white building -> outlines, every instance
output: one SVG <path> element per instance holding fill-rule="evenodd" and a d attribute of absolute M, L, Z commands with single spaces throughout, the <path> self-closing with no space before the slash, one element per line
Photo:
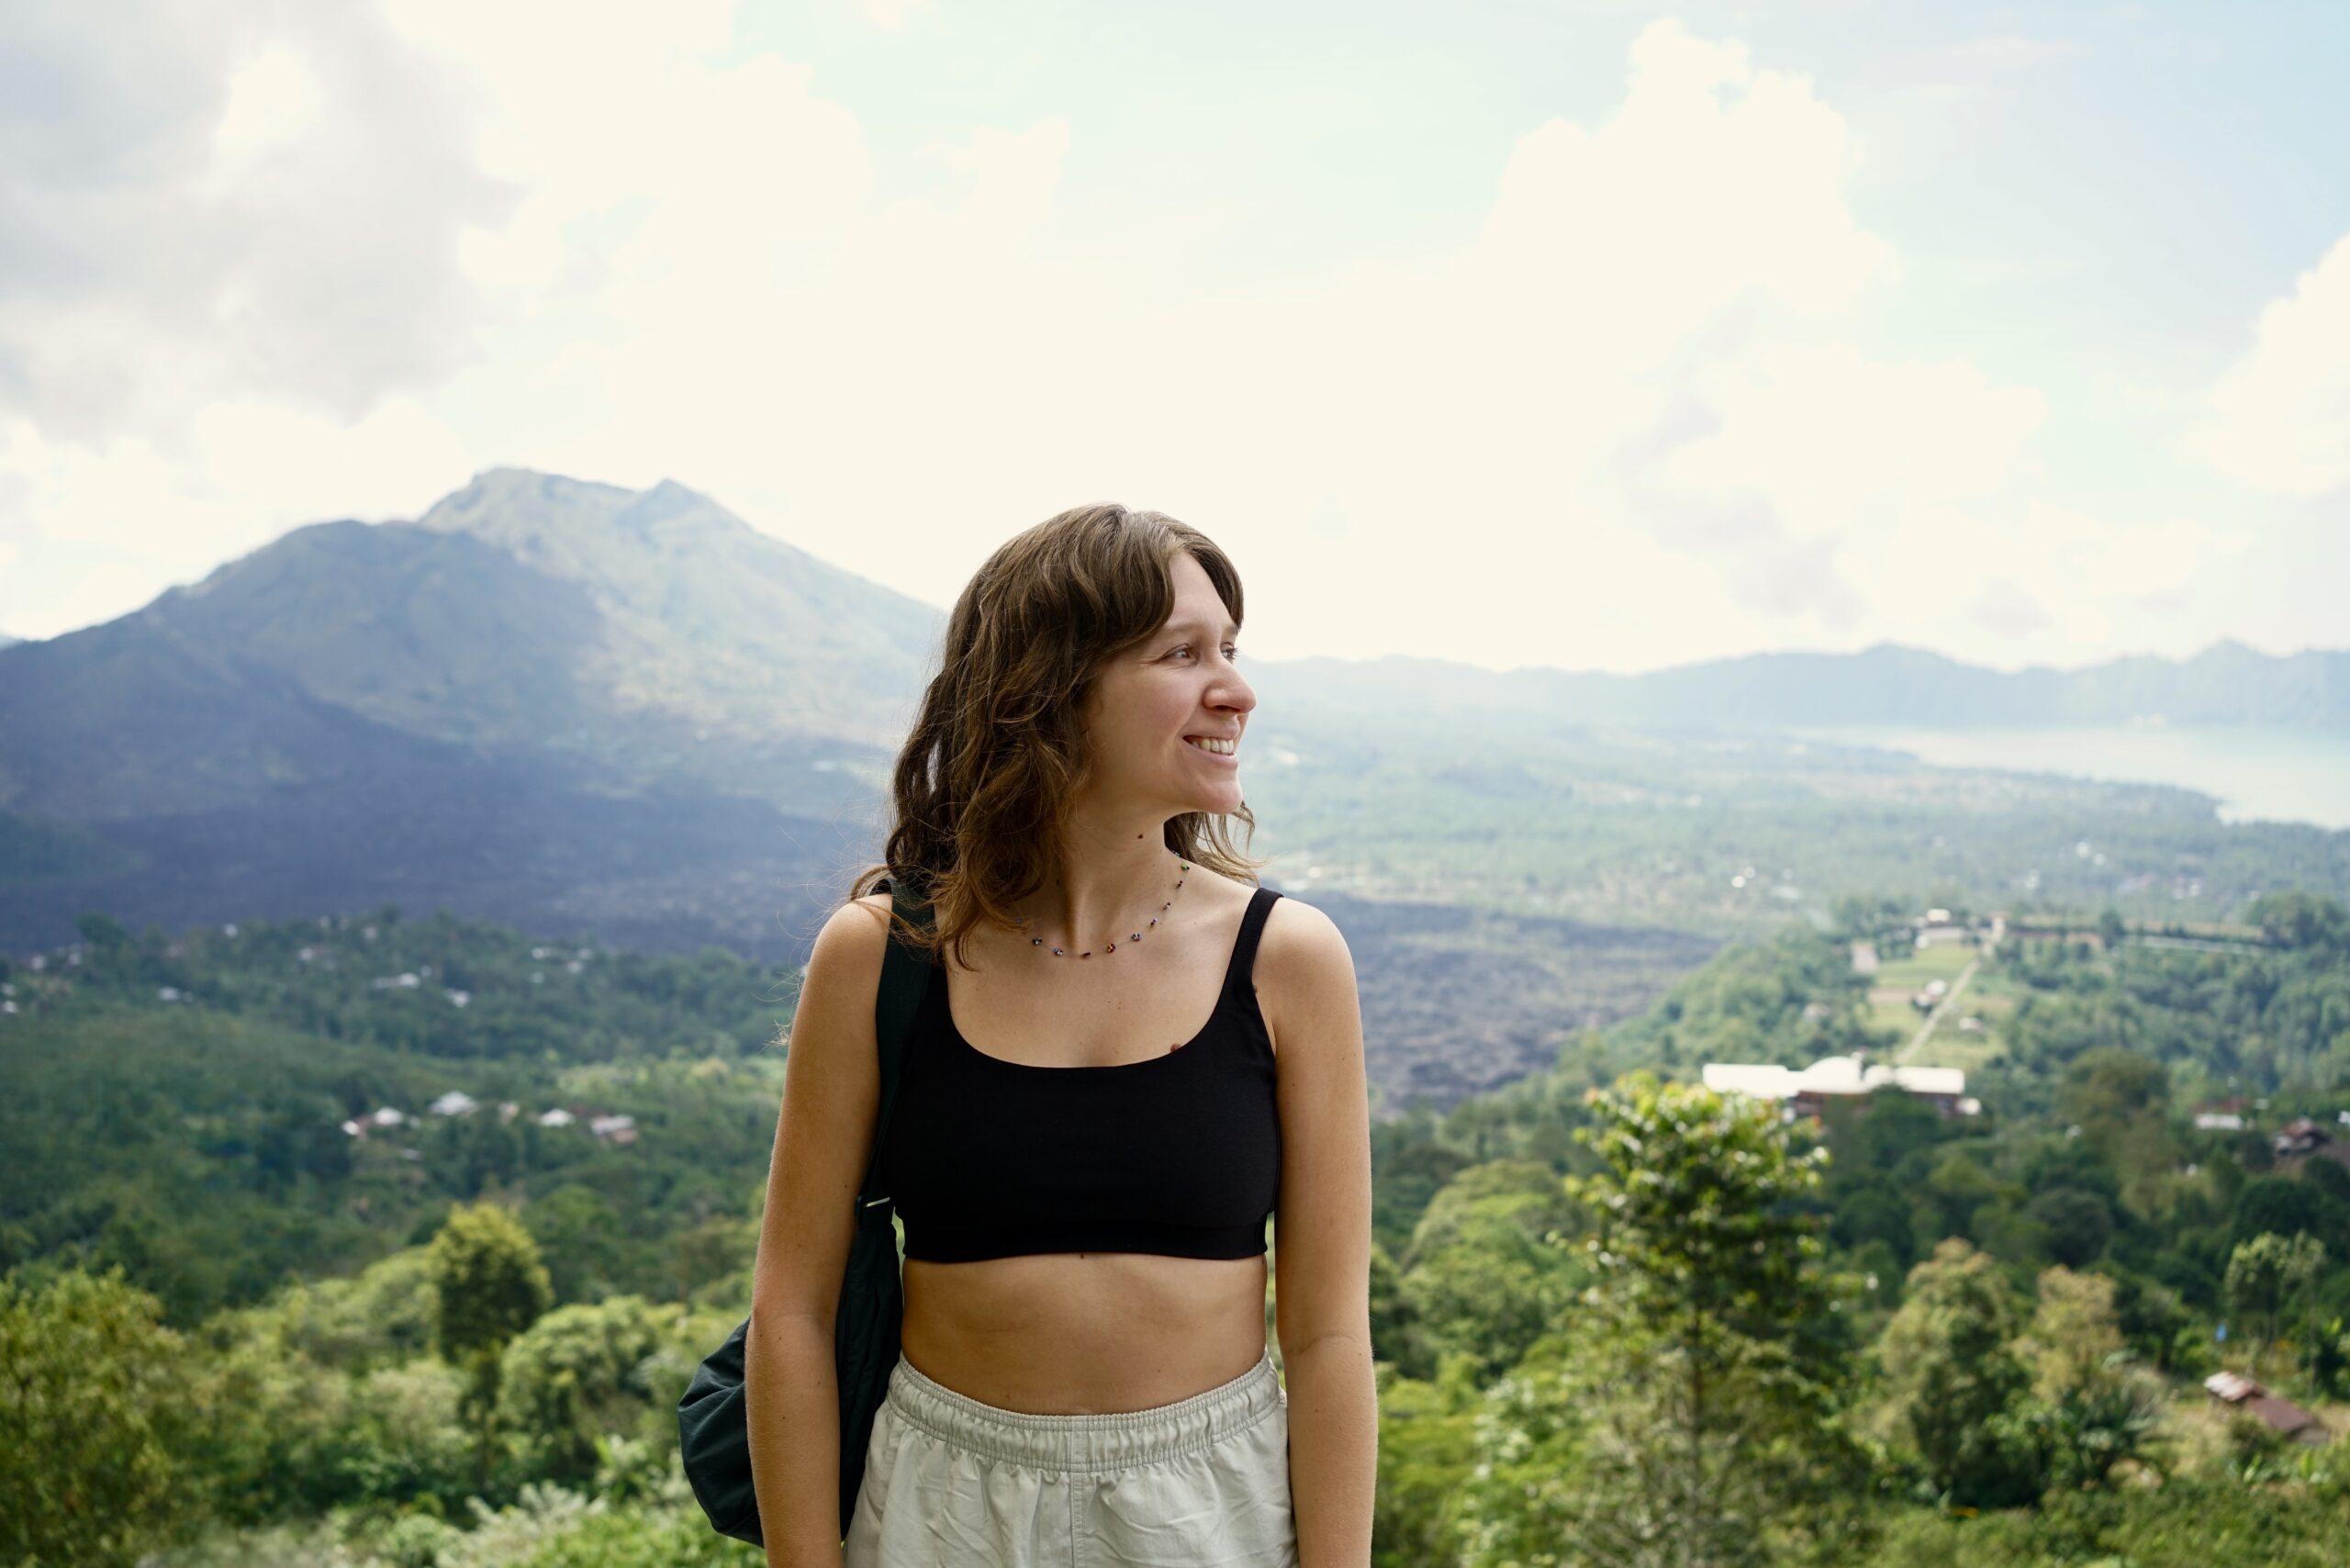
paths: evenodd
<path fill-rule="evenodd" d="M 1980 1102 L 1964 1094 L 1965 1074 L 1959 1069 L 1866 1064 L 1861 1052 L 1823 1058 L 1799 1072 L 1777 1064 L 1707 1063 L 1702 1070 L 1704 1086 L 1720 1092 L 1737 1092 L 1785 1104 L 1791 1114 L 1817 1115 L 1827 1100 L 1864 1098 L 1882 1088 L 1892 1088 L 1933 1103 L 1946 1114 L 1971 1115 L 1980 1113 Z"/>

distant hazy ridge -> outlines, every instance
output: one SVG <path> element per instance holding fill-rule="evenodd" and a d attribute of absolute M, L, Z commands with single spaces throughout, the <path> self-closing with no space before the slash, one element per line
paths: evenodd
<path fill-rule="evenodd" d="M 1734 727 L 1849 724 L 1932 724 L 1944 727 L 2110 724 L 2152 722 L 2350 728 L 2350 652 L 2311 651 L 2279 658 L 2226 641 L 2185 662 L 2132 656 L 2074 671 L 2031 668 L 2010 673 L 1965 665 L 1935 653 L 1886 644 L 1854 654 L 1764 653 L 1628 677 L 1535 668 L 1497 673 L 1447 661 L 1395 655 L 1361 663 L 1315 657 L 1277 666 L 1283 689 L 1333 707 L 1432 711 L 1446 707 L 1527 710 L 1570 721 Z"/>
<path fill-rule="evenodd" d="M 641 492 L 516 469 L 490 469 L 411 522 L 307 525 L 117 621 L 0 651 L 0 942 L 56 941 L 84 907 L 171 924 L 237 910 L 348 909 L 385 897 L 539 925 L 559 920 L 663 947 L 719 939 L 756 951 L 799 951 L 840 867 L 874 847 L 880 784 L 934 652 L 943 612 L 760 532 L 711 500 L 669 480 Z M 2245 722 L 2311 727 L 2350 726 L 2350 654 L 2307 653 L 2281 659 L 2227 644 L 2185 662 L 2129 658 L 2081 671 L 1998 673 L 1907 648 L 1757 655 L 1631 677 L 1529 669 L 1500 674 L 1428 658 L 1252 662 L 1270 737 L 1286 722 L 1525 712 L 1570 722 L 1718 728 L 1836 723 L 2050 724 Z"/>

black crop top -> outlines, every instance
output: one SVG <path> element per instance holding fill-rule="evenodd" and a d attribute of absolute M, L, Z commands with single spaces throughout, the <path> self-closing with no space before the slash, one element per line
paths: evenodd
<path fill-rule="evenodd" d="M 1058 1069 L 1009 1061 L 977 1050 L 953 1025 L 944 969 L 934 969 L 914 1025 L 882 1158 L 887 1189 L 903 1220 L 907 1258 L 957 1262 L 1035 1253 L 1102 1250 L 1226 1259 L 1263 1254 L 1266 1220 L 1278 1201 L 1281 1138 L 1275 1099 L 1275 1057 L 1252 984 L 1253 958 L 1275 892 L 1259 888 L 1248 902 L 1214 1012 L 1201 1033 L 1177 1049 L 1136 1062 Z"/>

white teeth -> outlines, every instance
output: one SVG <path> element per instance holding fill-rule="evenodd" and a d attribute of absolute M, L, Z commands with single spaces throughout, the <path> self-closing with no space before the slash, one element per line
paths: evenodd
<path fill-rule="evenodd" d="M 1197 737 L 1188 737 L 1188 744 L 1217 755 L 1233 756 L 1237 749 L 1237 743 L 1232 740 Z"/>

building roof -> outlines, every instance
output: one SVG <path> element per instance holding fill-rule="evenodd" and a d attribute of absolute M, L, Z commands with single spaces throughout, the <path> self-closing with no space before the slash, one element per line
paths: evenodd
<path fill-rule="evenodd" d="M 1884 1086 L 1920 1094 L 1963 1095 L 1966 1075 L 1962 1069 L 1864 1064 L 1860 1053 L 1824 1057 L 1798 1073 L 1778 1064 L 1707 1063 L 1703 1069 L 1703 1083 L 1717 1092 L 1734 1092 L 1766 1099 L 1788 1099 L 1799 1093 L 1851 1095 L 1868 1094 Z"/>
<path fill-rule="evenodd" d="M 2317 1417 L 2284 1399 L 2263 1394 L 2245 1401 L 2243 1407 L 2256 1415 L 2275 1430 L 2296 1437 L 2306 1442 L 2322 1442 L 2330 1439 L 2331 1432 Z"/>
<path fill-rule="evenodd" d="M 2247 1397 L 2265 1394 L 2266 1390 L 2255 1381 L 2235 1372 L 2221 1371 L 2210 1375 L 2202 1382 L 2206 1390 L 2223 1402 L 2237 1403 Z"/>

